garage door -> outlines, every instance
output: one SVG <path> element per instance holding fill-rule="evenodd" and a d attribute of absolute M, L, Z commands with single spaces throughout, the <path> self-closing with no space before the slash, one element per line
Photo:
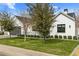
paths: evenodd
<path fill-rule="evenodd" d="M 19 26 L 14 27 L 14 29 L 11 33 L 10 31 L 11 35 L 21 35 L 21 27 Z"/>

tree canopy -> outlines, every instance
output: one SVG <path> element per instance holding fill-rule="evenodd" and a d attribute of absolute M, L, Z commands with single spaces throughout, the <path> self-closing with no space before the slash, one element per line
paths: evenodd
<path fill-rule="evenodd" d="M 53 6 L 47 3 L 37 3 L 35 4 L 27 4 L 29 12 L 30 15 L 33 23 L 34 28 L 35 26 L 36 31 L 38 31 L 40 35 L 44 37 L 44 39 L 49 35 L 50 31 L 51 24 L 55 21 L 53 19 L 54 13 L 54 11 Z"/>

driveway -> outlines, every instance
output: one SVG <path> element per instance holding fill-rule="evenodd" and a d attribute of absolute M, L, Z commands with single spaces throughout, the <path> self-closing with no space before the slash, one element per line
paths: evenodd
<path fill-rule="evenodd" d="M 16 47 L 4 45 L 0 45 L 0 56 L 55 56 L 57 55 L 49 54 L 45 53 L 36 51 L 25 49 Z"/>

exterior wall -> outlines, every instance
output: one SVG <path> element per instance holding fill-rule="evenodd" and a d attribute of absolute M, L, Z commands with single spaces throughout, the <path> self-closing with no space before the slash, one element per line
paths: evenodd
<path fill-rule="evenodd" d="M 69 36 L 75 36 L 75 22 L 72 20 L 61 14 L 56 18 L 55 17 L 56 22 L 52 24 L 52 27 L 50 29 L 50 35 L 56 35 Z M 65 26 L 65 33 L 57 33 L 57 24 L 65 24 L 66 28 Z M 15 21 L 15 26 L 20 26 L 21 28 L 21 33 L 23 36 L 24 32 L 23 25 L 21 21 L 16 18 L 14 19 Z M 28 28 L 27 33 L 27 35 L 39 35 L 39 33 L 35 31 L 32 31 L 32 27 L 31 24 Z M 71 28 L 69 28 L 69 26 L 70 24 Z M 9 35 L 8 31 L 6 34 L 8 34 Z M 0 31 L 1 31 L 1 30 L 0 29 Z"/>
<path fill-rule="evenodd" d="M 56 18 L 55 17 L 56 22 L 52 24 L 52 27 L 50 29 L 50 35 L 60 35 L 65 36 L 63 35 L 68 36 L 75 36 L 75 22 L 72 20 L 61 14 Z M 58 33 L 57 30 L 57 24 L 65 24 L 65 33 Z M 69 24 L 71 27 L 72 28 L 69 28 Z"/>
<path fill-rule="evenodd" d="M 56 35 L 69 36 L 75 36 L 75 22 L 72 20 L 61 14 L 56 18 L 55 19 L 56 21 L 53 25 L 52 23 L 52 27 L 50 29 L 50 35 Z M 57 24 L 65 24 L 65 33 L 57 33 Z M 30 24 L 29 28 L 28 26 L 27 35 L 39 35 L 39 33 L 37 32 L 32 30 L 32 26 Z M 21 33 L 24 34 L 23 28 L 21 28 L 21 29 Z M 22 26 L 20 22 L 21 27 L 23 26 L 23 24 Z M 68 27 L 71 26 L 71 28 Z M 19 24 L 19 23 L 18 22 L 18 24 Z"/>
<path fill-rule="evenodd" d="M 5 31 L 4 34 L 5 35 L 9 35 L 9 32 Z M 1 29 L 1 25 L 0 27 L 0 31 L 3 31 Z"/>
<path fill-rule="evenodd" d="M 78 32 L 78 37 L 79 35 L 79 28 L 77 28 Z"/>
<path fill-rule="evenodd" d="M 39 35 L 39 33 L 35 31 L 32 30 L 32 26 L 30 24 L 29 28 L 28 26 L 27 35 Z"/>
<path fill-rule="evenodd" d="M 21 34 L 24 34 L 24 31 L 22 22 L 15 17 L 14 22 L 15 20 L 15 26 L 20 26 L 21 28 Z"/>
<path fill-rule="evenodd" d="M 16 18 L 15 19 L 15 26 L 21 26 L 21 35 L 25 34 L 24 33 L 24 30 L 22 22 Z M 32 26 L 30 24 L 27 30 L 27 35 L 37 35 L 39 34 L 35 31 L 32 31 Z"/>

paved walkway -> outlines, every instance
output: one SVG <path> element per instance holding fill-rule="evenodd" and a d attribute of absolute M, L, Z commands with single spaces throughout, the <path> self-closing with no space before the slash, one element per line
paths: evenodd
<path fill-rule="evenodd" d="M 71 55 L 72 56 L 79 56 L 79 44 L 73 51 Z"/>
<path fill-rule="evenodd" d="M 10 46 L 4 45 L 0 45 L 0 56 L 57 56 L 55 55 L 49 54 L 41 52 L 30 50 L 21 48 Z"/>

